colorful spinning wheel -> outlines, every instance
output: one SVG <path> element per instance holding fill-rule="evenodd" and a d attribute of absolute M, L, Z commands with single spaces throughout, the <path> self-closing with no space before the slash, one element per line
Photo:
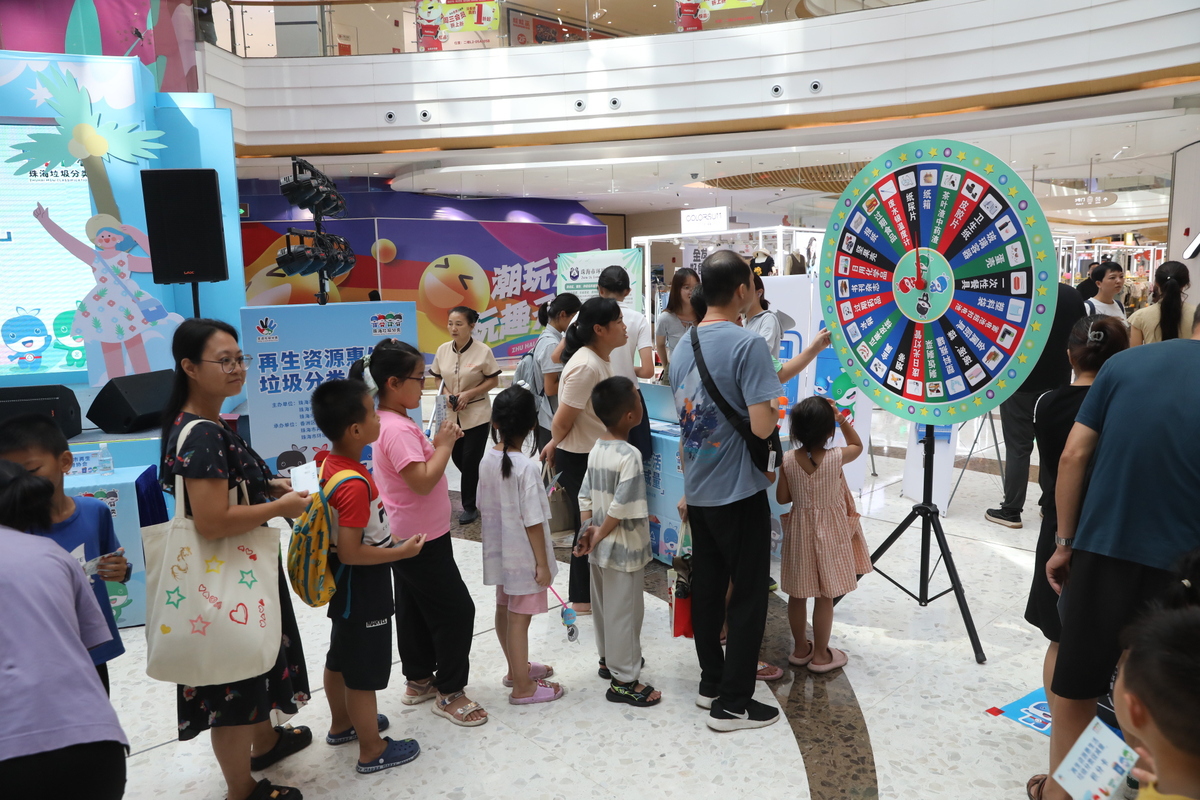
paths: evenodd
<path fill-rule="evenodd" d="M 985 414 L 1015 392 L 1035 365 L 1049 334 L 1057 299 L 1057 262 L 1050 229 L 1030 189 L 1003 161 L 985 151 L 957 141 L 932 139 L 909 143 L 881 155 L 860 171 L 841 195 L 828 225 L 820 272 L 821 309 L 843 369 L 884 410 L 916 422 L 944 424 Z"/>

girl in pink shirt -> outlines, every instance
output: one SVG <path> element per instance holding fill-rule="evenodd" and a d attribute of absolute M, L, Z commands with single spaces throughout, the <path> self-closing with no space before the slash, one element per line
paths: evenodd
<path fill-rule="evenodd" d="M 473 634 L 475 607 L 454 560 L 450 535 L 451 506 L 444 472 L 461 429 L 450 421 L 444 423 L 431 444 L 407 411 L 420 407 L 425 378 L 425 357 L 410 344 L 386 339 L 350 368 L 349 377 L 362 380 L 377 394 L 382 431 L 373 449 L 374 473 L 395 538 L 404 539 L 423 532 L 427 539 L 420 555 L 393 563 L 398 649 L 407 686 L 401 702 L 412 706 L 436 697 L 432 712 L 464 727 L 480 726 L 488 720 L 486 710 L 463 694 L 469 675 L 469 657 Z"/>

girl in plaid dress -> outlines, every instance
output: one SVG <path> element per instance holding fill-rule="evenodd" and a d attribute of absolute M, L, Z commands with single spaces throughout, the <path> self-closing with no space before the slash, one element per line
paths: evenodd
<path fill-rule="evenodd" d="M 787 661 L 817 673 L 828 673 L 847 664 L 847 656 L 843 651 L 829 647 L 835 599 L 857 588 L 857 576 L 868 573 L 872 568 L 855 505 L 841 467 L 860 456 L 864 447 L 848 416 L 840 419 L 846 447 L 828 447 L 839 421 L 833 402 L 819 397 L 809 397 L 794 406 L 789 416 L 793 448 L 785 454 L 777 485 L 777 501 L 782 504 L 792 503 L 791 512 L 785 516 L 782 561 L 781 588 L 789 597 L 788 614 L 796 645 Z M 814 598 L 813 640 L 807 638 L 807 598 Z"/>

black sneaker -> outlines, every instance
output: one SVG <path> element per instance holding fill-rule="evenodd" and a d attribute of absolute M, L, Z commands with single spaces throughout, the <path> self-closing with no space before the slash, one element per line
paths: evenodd
<path fill-rule="evenodd" d="M 985 517 L 988 521 L 1005 526 L 1010 528 L 1019 529 L 1023 527 L 1020 512 L 1001 508 L 986 510 Z"/>
<path fill-rule="evenodd" d="M 774 723 L 779 719 L 780 713 L 778 708 L 770 706 L 752 699 L 748 701 L 746 708 L 743 712 L 737 713 L 725 710 L 721 700 L 718 698 L 713 701 L 707 725 L 712 730 L 722 732 L 765 727 Z"/>
<path fill-rule="evenodd" d="M 470 524 L 479 519 L 479 512 L 477 508 L 471 508 L 463 511 L 459 518 L 459 524 L 464 525 Z"/>
<path fill-rule="evenodd" d="M 705 695 L 701 692 L 698 692 L 695 703 L 698 707 L 705 710 L 711 710 L 713 704 L 717 697 Z"/>
<path fill-rule="evenodd" d="M 778 591 L 779 587 L 778 582 L 772 577 L 768 577 L 767 588 L 767 592 L 773 592 Z"/>

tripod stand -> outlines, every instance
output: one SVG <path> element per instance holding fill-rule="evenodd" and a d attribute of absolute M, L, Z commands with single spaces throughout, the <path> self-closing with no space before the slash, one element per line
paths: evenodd
<path fill-rule="evenodd" d="M 962 585 L 940 521 L 938 507 L 933 503 L 934 425 L 926 425 L 924 435 L 924 469 L 923 494 L 921 502 L 914 505 L 911 511 L 893 532 L 876 550 L 871 557 L 873 566 L 891 548 L 905 531 L 920 517 L 921 521 L 921 549 L 919 594 L 915 594 L 882 571 L 876 568 L 878 573 L 918 602 L 923 607 L 935 600 L 953 591 L 955 595 L 978 663 L 985 663 L 986 659 L 970 612 Z M 931 536 L 935 537 L 951 583 L 951 587 L 931 597 L 929 593 L 931 542 Z"/>

